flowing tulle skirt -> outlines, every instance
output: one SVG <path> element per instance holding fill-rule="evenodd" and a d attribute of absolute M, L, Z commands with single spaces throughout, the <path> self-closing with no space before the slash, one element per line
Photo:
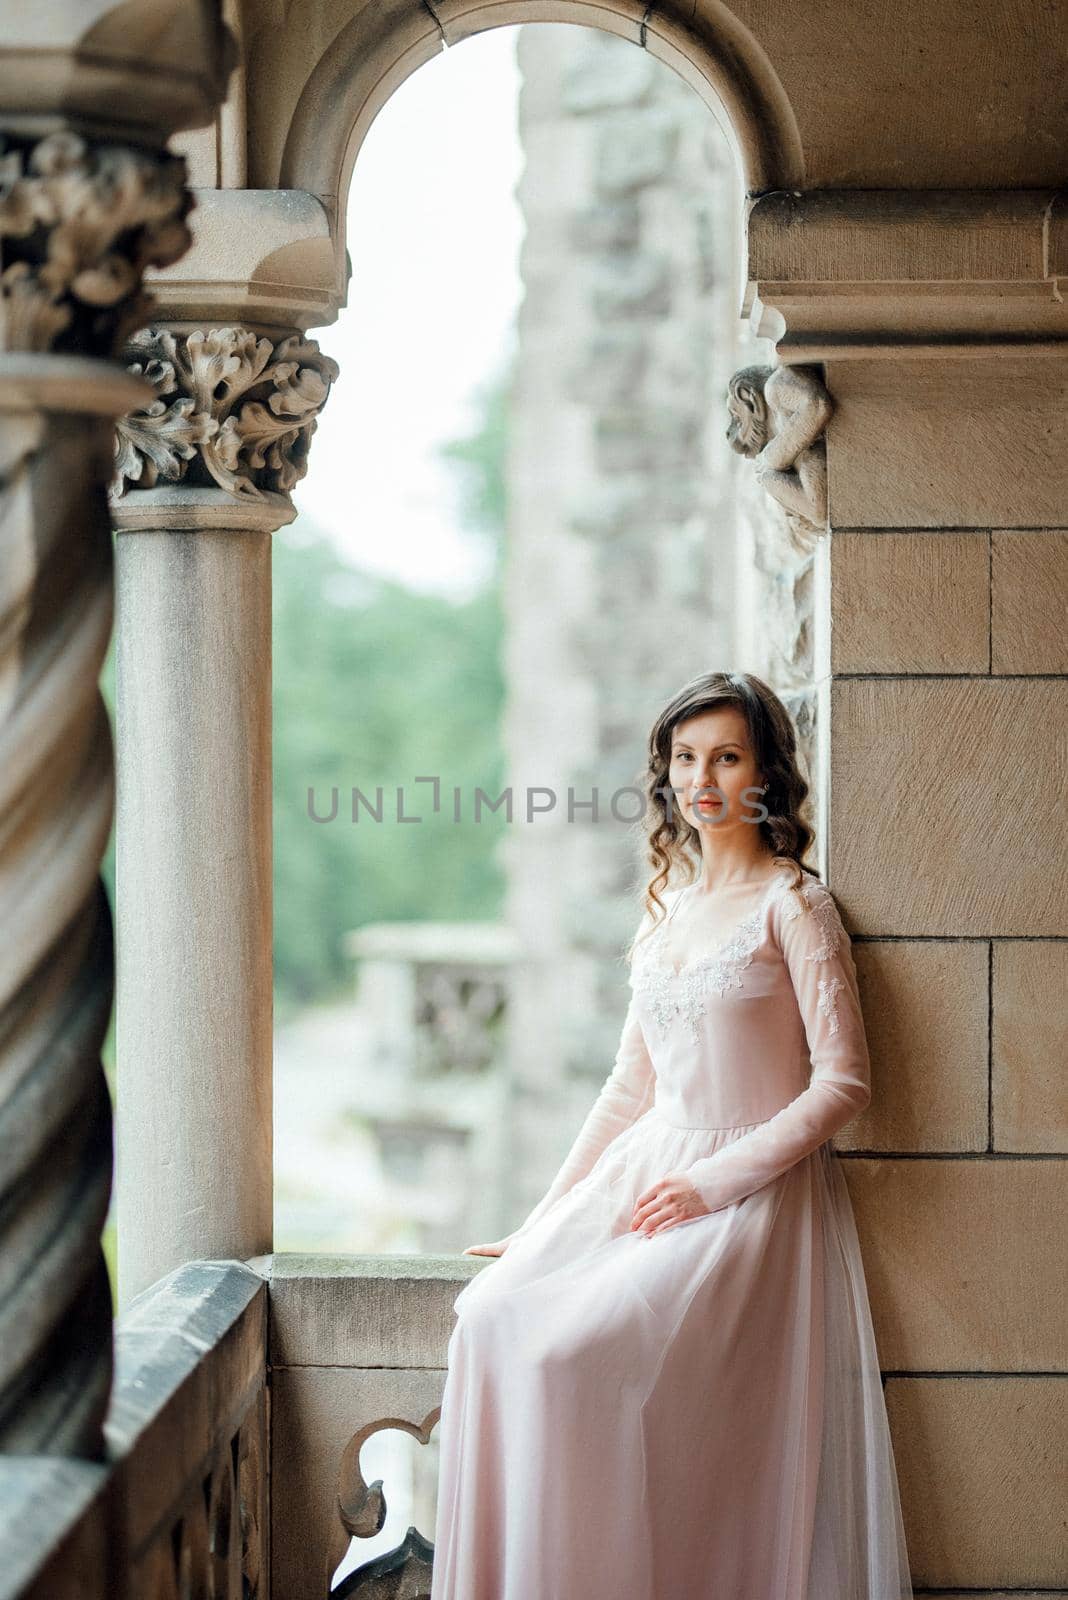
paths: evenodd
<path fill-rule="evenodd" d="M 827 1145 L 740 1202 L 645 1237 L 628 1231 L 635 1197 L 654 1182 L 749 1131 L 676 1128 L 653 1107 L 603 1152 L 592 1172 L 471 1280 L 457 1296 L 441 1419 L 433 1600 L 901 1600 L 912 1595 L 892 1451 L 858 1239 L 839 1159 Z"/>

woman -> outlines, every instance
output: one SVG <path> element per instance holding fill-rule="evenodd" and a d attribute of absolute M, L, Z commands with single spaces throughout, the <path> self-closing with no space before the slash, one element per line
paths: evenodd
<path fill-rule="evenodd" d="M 828 1140 L 870 1101 L 869 1059 L 849 938 L 830 892 L 802 862 L 813 836 L 799 814 L 808 790 L 796 764 L 796 737 L 783 703 L 755 676 L 710 674 L 687 685 L 659 715 L 648 741 L 649 882 L 643 920 L 630 950 L 632 993 L 615 1064 L 551 1188 L 513 1235 L 464 1252 L 501 1257 L 459 1292 L 442 1408 L 433 1600 L 899 1600 L 912 1595 L 892 1452 L 859 1247 L 847 1188 Z"/>

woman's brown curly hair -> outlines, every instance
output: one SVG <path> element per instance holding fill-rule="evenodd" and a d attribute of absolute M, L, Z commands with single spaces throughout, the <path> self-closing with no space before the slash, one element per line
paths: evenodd
<path fill-rule="evenodd" d="M 797 738 L 790 715 L 774 691 L 762 680 L 749 673 L 716 673 L 702 674 L 685 685 L 660 712 L 649 735 L 647 766 L 642 778 L 646 794 L 647 859 L 654 872 L 644 891 L 643 904 L 655 927 L 666 910 L 659 896 L 677 866 L 687 871 L 686 883 L 694 882 L 699 872 L 698 830 L 683 814 L 670 791 L 669 772 L 673 731 L 678 724 L 700 713 L 734 706 L 745 715 L 755 759 L 768 789 L 759 799 L 768 815 L 755 824 L 775 861 L 794 866 L 795 876 L 789 887 L 797 890 L 804 880 L 804 872 L 818 876 L 804 859 L 814 840 L 814 832 L 800 813 L 810 790 L 797 765 Z M 637 935 L 624 959 L 629 961 L 638 941 Z"/>

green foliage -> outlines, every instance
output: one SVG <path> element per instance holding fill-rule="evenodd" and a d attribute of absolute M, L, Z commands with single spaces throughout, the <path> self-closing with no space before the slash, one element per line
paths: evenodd
<path fill-rule="evenodd" d="M 493 855 L 501 820 L 453 822 L 452 788 L 461 789 L 462 816 L 469 820 L 476 785 L 495 797 L 502 784 L 503 762 L 498 729 L 503 693 L 499 658 L 500 616 L 497 592 L 485 592 L 462 605 L 353 573 L 323 539 L 303 544 L 276 536 L 274 716 L 275 826 L 275 973 L 279 1003 L 324 997 L 347 981 L 350 968 L 341 947 L 345 931 L 378 919 L 476 919 L 496 914 L 502 888 Z M 382 822 L 362 806 L 352 822 L 351 790 L 355 787 L 375 806 L 382 786 Z M 433 774 L 441 779 L 441 811 L 433 815 L 433 787 L 412 780 Z M 334 788 L 338 790 L 337 817 L 326 823 L 309 816 L 308 791 L 313 790 L 315 815 L 330 817 Z M 404 790 L 403 815 L 424 817 L 418 824 L 397 821 L 397 787 Z"/>
<path fill-rule="evenodd" d="M 476 786 L 495 800 L 505 782 L 500 723 L 504 699 L 500 557 L 504 526 L 507 376 L 483 391 L 481 424 L 470 437 L 449 443 L 442 452 L 462 471 L 461 502 L 466 526 L 493 542 L 492 578 L 480 592 L 463 602 L 417 592 L 347 566 L 324 538 L 297 526 L 275 536 L 274 588 L 275 970 L 278 1011 L 336 993 L 348 983 L 352 967 L 342 948 L 345 932 L 374 920 L 483 919 L 499 914 L 504 880 L 496 856 L 506 819 L 485 810 L 479 824 L 472 819 Z M 356 787 L 375 808 L 382 786 L 382 822 L 361 806 L 353 823 L 351 793 Z M 339 798 L 336 820 L 316 823 L 309 815 L 308 790 L 313 790 L 315 815 L 330 817 L 335 787 Z M 413 781 L 423 775 L 441 779 L 440 811 L 434 815 L 432 785 Z M 398 821 L 397 788 L 404 790 L 403 815 L 423 817 L 419 823 Z M 453 821 L 454 789 L 460 790 L 461 821 Z"/>
<path fill-rule="evenodd" d="M 442 458 L 456 464 L 461 474 L 461 516 L 465 527 L 487 534 L 500 552 L 507 516 L 507 459 L 511 370 L 508 366 L 502 373 L 476 391 L 476 405 L 480 412 L 480 423 L 474 434 L 445 443 L 440 452 Z"/>

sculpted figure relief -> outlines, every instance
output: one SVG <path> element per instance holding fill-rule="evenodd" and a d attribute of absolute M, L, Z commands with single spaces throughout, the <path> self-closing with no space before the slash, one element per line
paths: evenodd
<path fill-rule="evenodd" d="M 732 419 L 726 436 L 733 450 L 756 462 L 758 482 L 783 508 L 795 539 L 803 546 L 811 546 L 813 533 L 825 530 L 827 522 L 827 475 L 824 430 L 833 412 L 833 403 L 821 379 L 809 368 L 753 366 L 737 371 L 728 386 L 728 408 Z"/>

